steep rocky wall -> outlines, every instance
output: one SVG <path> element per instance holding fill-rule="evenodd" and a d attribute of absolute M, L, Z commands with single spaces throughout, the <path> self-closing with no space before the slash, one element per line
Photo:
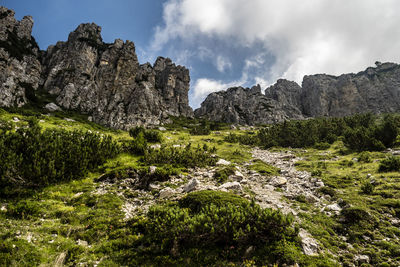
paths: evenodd
<path fill-rule="evenodd" d="M 138 124 L 158 124 L 168 119 L 169 115 L 180 116 L 192 116 L 192 111 L 188 104 L 188 94 L 190 78 L 188 70 L 181 66 L 176 66 L 170 59 L 159 57 L 153 65 L 147 64 L 140 65 L 136 55 L 134 43 L 129 41 L 124 42 L 118 39 L 111 44 L 107 44 L 102 41 L 100 26 L 93 24 L 80 24 L 77 29 L 70 34 L 67 42 L 59 42 L 55 45 L 48 48 L 43 59 L 44 73 L 44 89 L 57 96 L 57 102 L 62 108 L 77 110 L 92 115 L 95 121 L 116 128 L 129 128 Z"/>
<path fill-rule="evenodd" d="M 305 76 L 302 83 L 302 91 L 301 100 L 303 113 L 307 116 L 315 117 L 318 116 L 344 116 L 364 112 L 381 113 L 396 112 L 400 112 L 400 65 L 392 63 L 378 63 L 376 67 L 370 67 L 363 71 L 356 74 L 344 74 L 337 77 L 323 74 Z"/>
<path fill-rule="evenodd" d="M 29 16 L 25 16 L 21 21 L 17 21 L 14 17 L 14 11 L 0 7 L 0 106 L 10 107 L 15 106 L 20 107 L 27 103 L 30 97 L 34 96 L 34 92 L 39 86 L 41 69 L 41 65 L 38 59 L 39 55 L 39 49 L 35 41 L 31 36 L 31 32 L 33 24 L 33 19 Z"/>
<path fill-rule="evenodd" d="M 227 89 L 229 90 L 217 92 L 210 94 L 202 104 L 200 108 L 195 110 L 195 116 L 215 121 L 220 121 L 229 123 L 255 125 L 256 124 L 264 124 L 277 122 L 292 118 L 302 119 L 303 118 L 301 114 L 298 110 L 289 108 L 288 110 L 279 102 L 262 94 L 261 92 L 261 88 L 259 85 L 251 88 L 235 87 Z"/>
<path fill-rule="evenodd" d="M 345 74 L 338 76 L 320 74 L 305 76 L 301 88 L 297 83 L 282 79 L 278 80 L 275 84 L 267 88 L 264 95 L 260 93 L 252 95 L 247 89 L 236 90 L 231 89 L 210 94 L 195 112 L 196 116 L 218 121 L 251 125 L 281 121 L 288 119 L 300 119 L 310 117 L 320 117 L 325 116 L 338 117 L 368 112 L 379 114 L 381 113 L 400 112 L 400 65 L 393 63 L 382 63 L 377 62 L 377 66 L 368 68 L 364 71 L 354 74 Z M 262 103 L 268 103 L 270 109 L 266 112 Z"/>
<path fill-rule="evenodd" d="M 14 18 L 14 12 L 1 6 L 0 11 L 0 106 L 22 106 L 28 103 L 30 97 L 35 97 L 35 89 L 41 88 L 56 96 L 56 103 L 64 109 L 75 110 L 91 115 L 94 121 L 110 127 L 128 129 L 135 125 L 158 124 L 168 120 L 169 116 L 193 116 L 193 112 L 188 103 L 188 93 L 190 80 L 189 71 L 185 67 L 177 66 L 168 58 L 159 57 L 153 65 L 148 63 L 140 65 L 137 58 L 134 42 L 129 41 L 125 42 L 119 39 L 110 44 L 103 42 L 101 35 L 101 28 L 93 23 L 79 25 L 76 30 L 70 33 L 66 42 L 59 42 L 55 45 L 49 46 L 47 51 L 40 51 L 34 39 L 31 35 L 33 20 L 28 16 L 19 21 Z"/>

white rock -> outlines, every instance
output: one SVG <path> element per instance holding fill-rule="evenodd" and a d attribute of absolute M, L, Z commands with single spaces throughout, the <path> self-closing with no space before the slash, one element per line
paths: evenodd
<path fill-rule="evenodd" d="M 93 121 L 93 117 L 91 116 L 90 116 L 86 119 L 88 119 L 88 121 L 92 122 Z"/>
<path fill-rule="evenodd" d="M 324 208 L 327 210 L 336 211 L 334 212 L 339 212 L 343 209 L 336 203 L 328 205 Z"/>
<path fill-rule="evenodd" d="M 79 245 L 87 247 L 88 246 L 88 242 L 83 240 L 78 239 L 77 241 L 77 245 Z"/>
<path fill-rule="evenodd" d="M 149 168 L 149 172 L 150 174 L 154 174 L 157 168 L 156 166 L 150 166 Z"/>
<path fill-rule="evenodd" d="M 325 184 L 321 181 L 318 181 L 314 184 L 318 187 L 323 187 L 324 185 Z"/>
<path fill-rule="evenodd" d="M 183 191 L 187 193 L 192 191 L 196 189 L 196 188 L 199 184 L 199 181 L 195 178 L 194 178 L 191 180 L 184 186 Z"/>
<path fill-rule="evenodd" d="M 244 178 L 244 176 L 240 171 L 236 170 L 234 174 L 229 177 L 231 179 L 235 181 L 238 181 L 239 182 L 243 180 Z"/>
<path fill-rule="evenodd" d="M 319 250 L 319 246 L 317 242 L 306 230 L 302 229 L 301 228 L 299 232 L 299 236 L 301 239 L 302 247 L 305 255 L 310 256 L 315 256 L 319 254 L 318 252 Z"/>
<path fill-rule="evenodd" d="M 44 108 L 51 112 L 59 111 L 62 109 L 59 106 L 54 103 L 48 103 Z"/>
<path fill-rule="evenodd" d="M 19 122 L 20 121 L 18 117 L 13 117 L 13 122 Z"/>
<path fill-rule="evenodd" d="M 167 187 L 163 189 L 159 192 L 159 197 L 163 199 L 168 198 L 169 198 L 175 194 L 175 192 L 172 188 L 168 187 Z"/>
<path fill-rule="evenodd" d="M 159 144 L 154 144 L 150 146 L 150 148 L 155 149 L 160 149 L 161 147 L 161 145 Z"/>
<path fill-rule="evenodd" d="M 229 165 L 232 163 L 223 159 L 219 159 L 216 164 L 217 165 Z"/>
<path fill-rule="evenodd" d="M 369 263 L 370 261 L 370 259 L 368 255 L 356 255 L 354 258 L 355 261 L 361 264 L 364 263 Z"/>
<path fill-rule="evenodd" d="M 0 209 L 0 211 L 7 212 L 7 210 L 6 205 L 2 205 Z"/>
<path fill-rule="evenodd" d="M 159 127 L 158 129 L 161 131 L 165 131 L 168 130 L 164 127 Z"/>
<path fill-rule="evenodd" d="M 75 122 L 75 120 L 70 118 L 64 118 L 65 121 L 71 122 Z"/>
<path fill-rule="evenodd" d="M 271 184 L 275 186 L 281 186 L 286 184 L 287 183 L 287 179 L 283 177 L 279 176 L 275 177 L 273 177 L 270 181 Z"/>
<path fill-rule="evenodd" d="M 243 192 L 242 187 L 240 183 L 235 181 L 236 182 L 229 182 L 225 183 L 219 187 L 219 189 L 232 190 L 239 192 Z"/>

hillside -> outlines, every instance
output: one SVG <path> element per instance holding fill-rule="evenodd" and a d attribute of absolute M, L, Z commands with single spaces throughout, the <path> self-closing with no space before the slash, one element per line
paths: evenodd
<path fill-rule="evenodd" d="M 294 122 L 310 130 L 314 124 L 323 123 L 332 129 L 329 136 L 322 133 L 324 127 L 319 127 L 314 137 L 307 133 L 314 141 L 310 143 L 294 132 L 295 139 L 273 139 L 282 145 L 268 149 L 272 144 L 262 140 L 270 134 L 266 128 L 247 128 L 232 130 L 228 126 L 190 120 L 174 119 L 174 123 L 156 130 L 112 130 L 88 121 L 83 115 L 59 112 L 46 114 L 24 109 L 1 110 L 1 146 L 3 158 L 10 147 L 5 146 L 4 137 L 26 132 L 25 136 L 32 134 L 26 124 L 36 118 L 43 134 L 49 131 L 73 131 L 111 137 L 120 147 L 115 155 L 79 176 L 64 180 L 58 174 L 53 181 L 38 181 L 31 185 L 8 179 L 3 164 L 0 221 L 0 234 L 3 241 L 0 254 L 1 264 L 9 266 L 64 265 L 188 265 L 259 265 L 284 264 L 306 266 L 368 265 L 379 266 L 397 266 L 400 244 L 398 240 L 398 212 L 399 162 L 397 149 L 371 152 L 358 152 L 366 149 L 356 145 L 352 150 L 352 133 L 345 130 L 343 137 L 336 137 L 341 132 L 331 127 L 341 125 L 352 125 L 357 129 L 365 123 L 386 129 L 395 122 L 399 126 L 399 117 L 378 118 L 368 115 L 349 118 L 345 120 Z M 370 146 L 369 150 L 382 150 L 384 145 L 377 147 Z M 398 145 L 397 140 L 391 139 L 390 147 Z M 280 235 L 271 235 L 274 228 Z M 8 157 L 1 162 L 13 162 Z"/>

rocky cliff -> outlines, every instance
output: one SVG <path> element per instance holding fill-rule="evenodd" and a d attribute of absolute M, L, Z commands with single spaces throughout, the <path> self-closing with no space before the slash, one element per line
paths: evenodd
<path fill-rule="evenodd" d="M 393 63 L 382 63 L 377 62 L 375 67 L 370 67 L 356 74 L 345 74 L 338 76 L 320 74 L 305 76 L 301 87 L 296 82 L 281 79 L 265 90 L 265 95 L 260 93 L 254 94 L 250 93 L 251 90 L 240 88 L 240 92 L 248 92 L 238 94 L 238 89 L 232 88 L 225 91 L 210 94 L 202 104 L 200 108 L 195 111 L 195 115 L 213 120 L 234 123 L 254 125 L 289 119 L 298 119 L 310 117 L 332 116 L 337 117 L 368 112 L 377 113 L 400 112 L 400 65 Z M 265 110 L 264 105 L 260 103 L 268 103 L 269 109 Z"/>
<path fill-rule="evenodd" d="M 101 35 L 101 28 L 95 24 L 80 24 L 75 31 L 71 32 L 66 42 L 60 42 L 44 51 L 40 52 L 31 34 L 33 22 L 32 17 L 26 17 L 19 22 L 13 17 L 15 13 L 2 7 L 1 11 L 0 42 L 0 67 L 3 71 L 0 77 L 0 106 L 21 106 L 27 103 L 29 94 L 40 87 L 56 97 L 56 103 L 64 109 L 80 111 L 91 116 L 94 121 L 111 127 L 127 129 L 139 124 L 158 124 L 169 119 L 169 115 L 178 116 L 192 116 L 194 111 L 188 106 L 189 72 L 185 67 L 175 65 L 170 59 L 159 57 L 154 64 L 139 64 L 133 42 L 117 40 L 110 44 L 103 42 Z"/>
<path fill-rule="evenodd" d="M 303 118 L 301 112 L 295 108 L 288 107 L 284 104 L 261 93 L 261 87 L 258 85 L 251 88 L 235 87 L 227 89 L 229 90 L 217 92 L 210 94 L 202 104 L 200 108 L 195 110 L 195 116 L 212 120 L 238 124 L 246 124 L 250 125 L 257 124 L 265 124 L 277 122 L 292 118 L 301 119 Z"/>
<path fill-rule="evenodd" d="M 34 39 L 31 35 L 33 21 L 30 16 L 25 16 L 21 21 L 17 21 L 14 17 L 14 11 L 0 7 L 0 106 L 4 106 L 9 107 L 14 106 L 18 107 L 22 106 L 28 102 L 29 98 L 33 96 L 35 91 L 39 86 L 42 67 L 39 60 L 39 49 Z"/>
<path fill-rule="evenodd" d="M 344 74 L 337 77 L 323 74 L 305 76 L 302 83 L 302 92 L 301 101 L 303 113 L 307 116 L 315 117 L 318 116 L 344 116 L 364 112 L 381 113 L 396 112 L 400 112 L 400 65 L 393 63 L 386 63 L 380 64 L 378 61 L 376 67 L 370 67 L 363 71 L 356 74 Z"/>

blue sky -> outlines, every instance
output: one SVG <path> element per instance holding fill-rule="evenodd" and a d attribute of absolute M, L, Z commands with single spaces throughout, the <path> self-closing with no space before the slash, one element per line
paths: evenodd
<path fill-rule="evenodd" d="M 305 74 L 326 73 L 336 75 L 349 72 L 357 72 L 373 65 L 375 61 L 399 62 L 400 32 L 400 0 L 380 0 L 378 5 L 376 0 L 303 0 L 134 0 L 0 0 L 0 4 L 16 11 L 16 16 L 19 20 L 25 15 L 31 15 L 35 21 L 33 34 L 42 50 L 60 40 L 66 40 L 68 36 L 80 23 L 93 22 L 102 27 L 102 34 L 104 42 L 112 42 L 117 38 L 134 41 L 140 63 L 153 62 L 158 55 L 168 57 L 174 61 L 189 68 L 191 75 L 191 88 L 189 94 L 189 100 L 192 107 L 196 108 L 209 93 L 233 86 L 251 86 L 258 83 L 264 88 L 272 84 L 279 78 L 286 78 L 300 83 Z"/>

